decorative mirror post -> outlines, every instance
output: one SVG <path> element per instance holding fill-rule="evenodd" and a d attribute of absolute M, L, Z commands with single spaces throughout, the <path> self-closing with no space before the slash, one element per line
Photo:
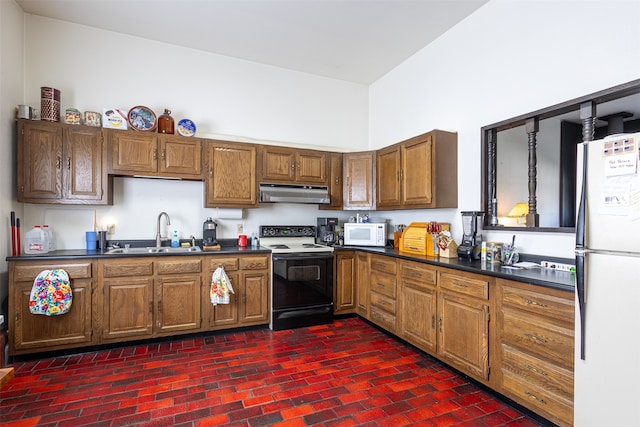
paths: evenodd
<path fill-rule="evenodd" d="M 537 201 L 536 197 L 537 181 L 537 165 L 536 142 L 536 135 L 539 129 L 538 117 L 526 119 L 525 127 L 528 138 L 528 189 L 529 193 L 528 202 L 528 212 L 526 216 L 526 227 L 539 227 L 539 216 L 537 212 Z"/>
<path fill-rule="evenodd" d="M 488 155 L 487 170 L 488 179 L 487 188 L 489 202 L 488 207 L 488 223 L 492 226 L 498 226 L 497 206 L 496 183 L 496 166 L 497 158 L 496 160 L 497 146 L 497 130 L 494 128 L 486 131 L 487 147 Z"/>

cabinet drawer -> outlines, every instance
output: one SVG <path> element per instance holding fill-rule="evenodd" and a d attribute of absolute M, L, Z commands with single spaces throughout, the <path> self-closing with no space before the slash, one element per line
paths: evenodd
<path fill-rule="evenodd" d="M 517 401 L 532 409 L 536 412 L 540 411 L 540 414 L 554 421 L 559 420 L 565 425 L 573 425 L 573 402 L 560 396 L 556 395 L 540 386 L 532 383 L 523 382 L 520 377 L 513 374 L 509 371 L 503 371 L 503 391 L 507 392 L 507 395 L 513 395 Z"/>
<path fill-rule="evenodd" d="M 119 277 L 142 276 L 148 276 L 153 274 L 153 258 L 149 258 L 146 260 L 104 262 L 102 268 L 102 277 Z"/>
<path fill-rule="evenodd" d="M 393 315 L 397 314 L 396 313 L 396 300 L 377 293 L 378 292 L 371 292 L 370 297 L 370 302 L 371 306 L 375 306 Z"/>
<path fill-rule="evenodd" d="M 16 265 L 14 269 L 14 281 L 34 281 L 38 274 L 44 270 L 57 269 L 64 269 L 67 273 L 70 279 L 91 278 L 92 276 L 92 265 L 91 262 L 79 263 L 67 264 L 63 263 L 47 264 L 23 265 Z"/>
<path fill-rule="evenodd" d="M 483 299 L 488 299 L 488 288 L 489 286 L 488 281 L 447 273 L 440 273 L 439 284 L 441 288 L 471 296 Z"/>
<path fill-rule="evenodd" d="M 385 257 L 372 255 L 370 257 L 370 267 L 372 271 L 377 271 L 396 275 L 397 269 L 397 264 L 395 259 L 389 257 Z"/>
<path fill-rule="evenodd" d="M 542 388 L 557 395 L 561 396 L 570 401 L 573 401 L 573 372 L 557 365 L 538 358 L 532 355 L 507 345 L 502 344 L 502 356 L 503 370 L 509 371 L 511 375 L 518 377 L 525 383 L 533 383 Z"/>
<path fill-rule="evenodd" d="M 396 298 L 396 277 L 386 274 L 371 272 L 371 283 L 370 288 L 371 290 L 387 296 L 394 299 Z"/>
<path fill-rule="evenodd" d="M 565 367 L 573 369 L 574 343 L 574 335 L 573 330 L 531 315 L 527 312 L 517 311 L 505 306 L 503 310 L 502 335 L 502 342 L 525 350 L 536 355 L 561 363 Z"/>
<path fill-rule="evenodd" d="M 396 316 L 378 308 L 379 307 L 374 306 L 370 306 L 370 320 L 375 323 L 387 330 L 391 332 L 395 332 L 396 328 Z"/>
<path fill-rule="evenodd" d="M 406 281 L 410 281 L 420 285 L 432 285 L 427 287 L 435 286 L 437 277 L 436 270 L 428 267 L 425 265 L 417 263 L 402 261 L 400 265 L 401 278 L 402 282 Z"/>
<path fill-rule="evenodd" d="M 200 273 L 202 270 L 202 260 L 199 258 L 181 257 L 177 258 L 157 261 L 157 273 L 162 275 L 169 274 Z"/>
<path fill-rule="evenodd" d="M 507 305 L 540 315 L 572 323 L 574 322 L 574 300 L 518 288 L 505 285 L 503 288 L 502 305 Z"/>
<path fill-rule="evenodd" d="M 256 256 L 242 257 L 239 259 L 240 269 L 243 270 L 248 270 L 267 269 L 269 264 L 268 255 L 262 256 Z"/>
<path fill-rule="evenodd" d="M 208 266 L 208 270 L 212 272 L 216 270 L 218 267 L 223 266 L 226 271 L 234 271 L 238 270 L 239 266 L 239 259 L 236 257 L 217 257 L 213 258 L 207 258 Z"/>

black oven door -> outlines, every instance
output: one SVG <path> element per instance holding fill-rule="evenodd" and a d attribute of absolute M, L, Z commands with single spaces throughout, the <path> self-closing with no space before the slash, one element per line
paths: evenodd
<path fill-rule="evenodd" d="M 296 253 L 294 254 L 274 254 L 272 259 L 273 277 L 273 329 L 277 330 L 331 323 L 333 319 L 333 253 Z"/>

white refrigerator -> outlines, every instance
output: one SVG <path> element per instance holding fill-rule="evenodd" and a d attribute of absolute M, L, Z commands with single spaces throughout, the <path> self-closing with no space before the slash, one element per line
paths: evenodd
<path fill-rule="evenodd" d="M 576 311 L 575 347 L 574 425 L 578 427 L 589 426 L 640 427 L 640 165 L 640 132 L 580 144 L 578 148 L 578 218 L 576 228 Z"/>

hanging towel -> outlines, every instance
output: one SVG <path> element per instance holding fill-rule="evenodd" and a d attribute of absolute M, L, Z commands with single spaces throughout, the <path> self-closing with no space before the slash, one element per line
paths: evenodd
<path fill-rule="evenodd" d="M 30 294 L 29 309 L 32 314 L 40 314 L 48 316 L 62 315 L 68 312 L 72 304 L 72 292 L 67 272 L 62 269 L 55 269 L 51 270 L 44 270 L 36 277 Z"/>
<path fill-rule="evenodd" d="M 232 285 L 222 265 L 214 271 L 212 277 L 210 294 L 211 302 L 214 306 L 220 304 L 229 304 L 230 300 L 230 293 L 234 293 Z"/>

